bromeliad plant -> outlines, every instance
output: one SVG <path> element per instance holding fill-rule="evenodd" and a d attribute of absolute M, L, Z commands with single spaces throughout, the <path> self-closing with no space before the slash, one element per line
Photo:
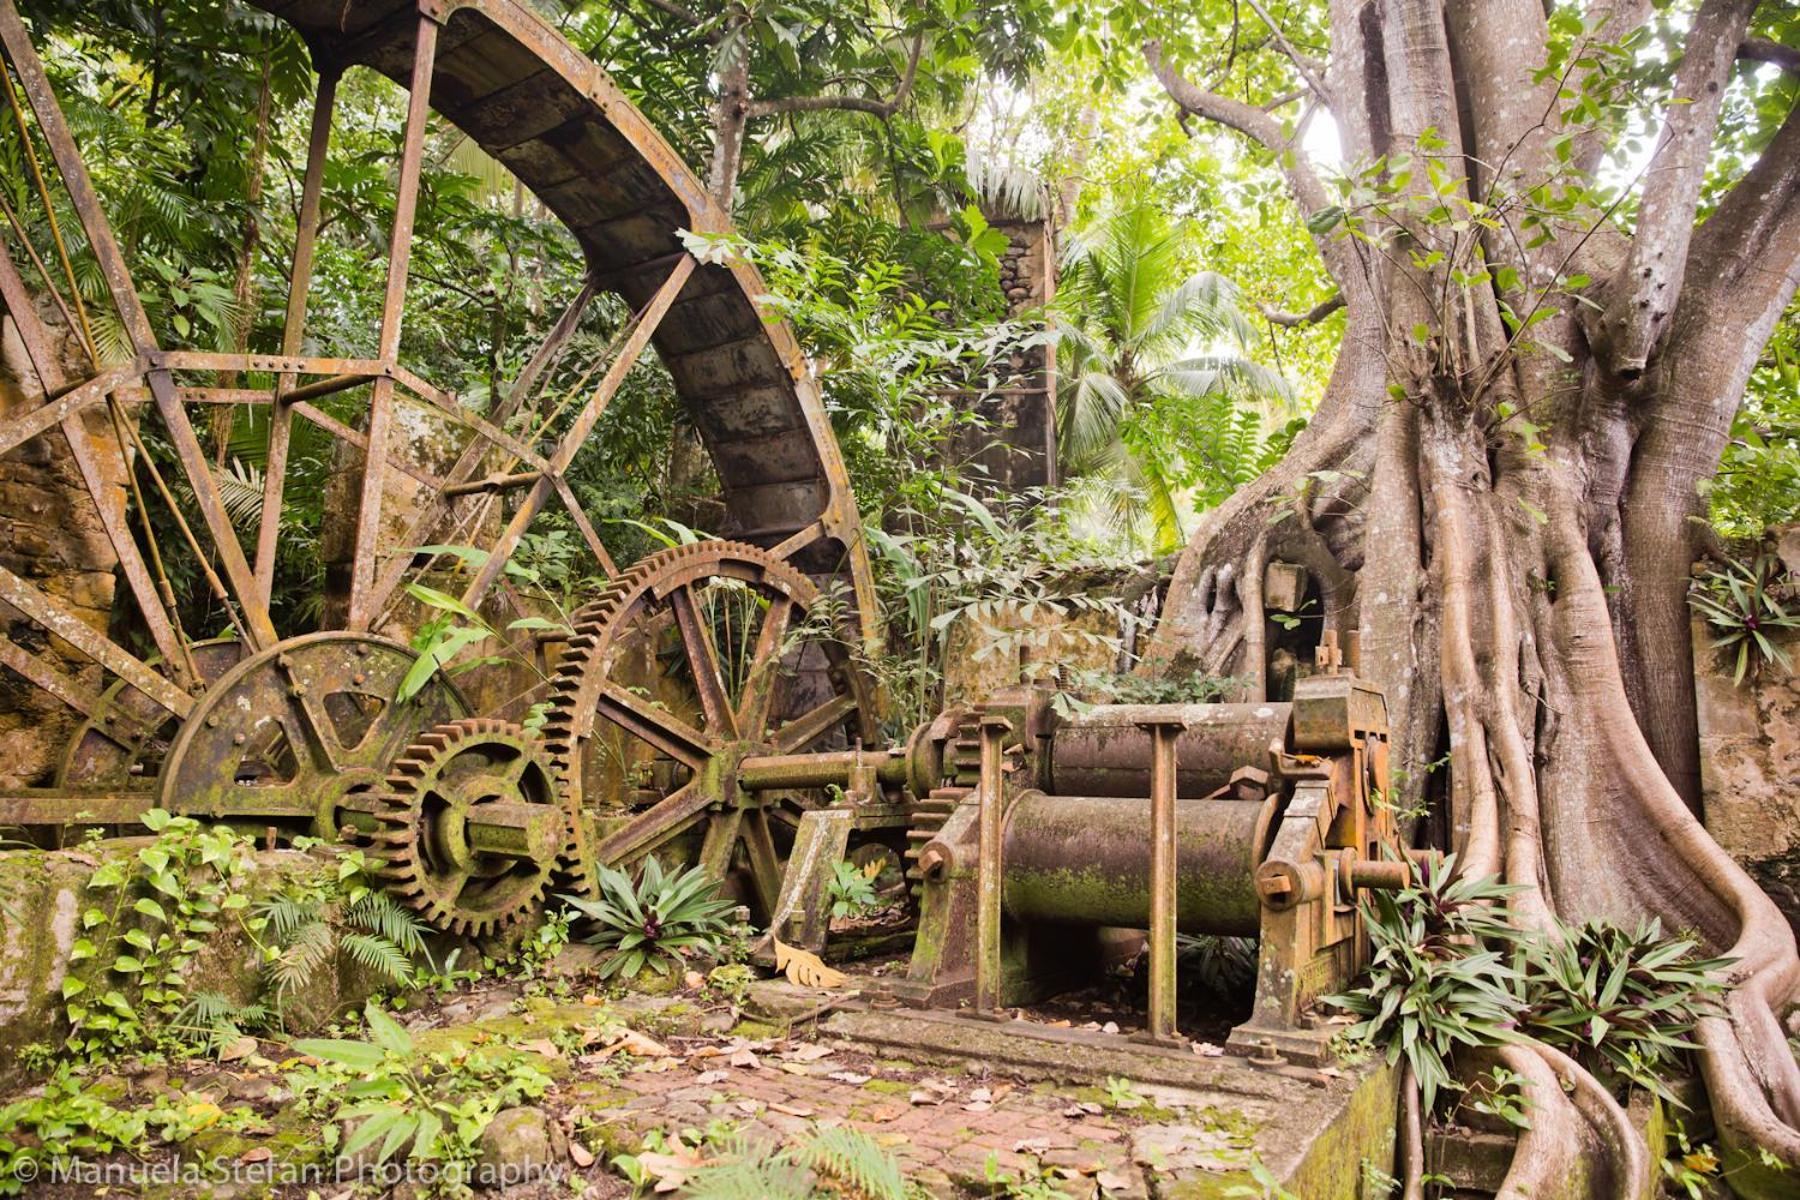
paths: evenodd
<path fill-rule="evenodd" d="M 1740 561 L 1727 562 L 1723 569 L 1706 573 L 1689 597 L 1690 606 L 1701 615 L 1715 635 L 1711 645 L 1735 653 L 1735 684 L 1771 661 L 1791 668 L 1790 656 L 1769 637 L 1770 631 L 1800 629 L 1800 614 L 1789 614 L 1773 593 L 1783 571 L 1775 555 L 1763 553 L 1747 564 Z"/>
<path fill-rule="evenodd" d="M 1368 983 L 1331 1001 L 1363 1019 L 1345 1032 L 1348 1038 L 1384 1048 L 1390 1066 L 1405 1056 L 1422 1090 L 1425 1111 L 1431 1111 L 1439 1090 L 1456 1088 L 1449 1062 L 1460 1047 L 1489 1046 L 1519 1039 L 1515 1031 L 1521 975 L 1506 953 L 1515 937 L 1502 902 L 1519 889 L 1486 879 L 1457 878 L 1454 856 L 1422 867 L 1416 884 L 1400 891 L 1374 893 L 1368 924 L 1373 947 Z"/>
<path fill-rule="evenodd" d="M 662 975 L 681 965 L 687 954 L 715 955 L 730 932 L 725 916 L 734 905 L 718 896 L 716 884 L 699 865 L 666 874 L 655 856 L 650 856 L 636 881 L 621 871 L 602 867 L 599 874 L 599 899 L 564 896 L 571 906 L 596 924 L 586 942 L 614 950 L 600 968 L 600 977 L 633 979 L 647 966 Z"/>
<path fill-rule="evenodd" d="M 1591 1071 L 1621 1075 L 1679 1108 L 1681 1104 L 1660 1078 L 1678 1067 L 1683 1052 L 1696 1047 L 1685 1037 L 1701 1017 L 1717 1012 L 1715 999 L 1724 988 L 1718 978 L 1734 959 L 1698 957 L 1698 944 L 1690 938 L 1666 939 L 1659 922 L 1653 919 L 1630 930 L 1597 920 L 1564 930 L 1560 940 L 1536 942 L 1521 955 L 1525 1006 L 1520 1023 L 1535 1037 L 1576 1057 Z"/>

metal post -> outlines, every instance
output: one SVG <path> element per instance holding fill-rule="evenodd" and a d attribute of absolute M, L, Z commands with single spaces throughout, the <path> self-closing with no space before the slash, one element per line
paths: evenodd
<path fill-rule="evenodd" d="M 419 18 L 399 169 L 395 210 L 379 341 L 379 359 L 391 365 L 398 355 L 425 140 L 438 31 L 436 20 L 427 14 Z M 354 541 L 348 627 L 359 631 L 369 629 L 378 614 L 374 603 L 379 567 L 379 538 L 390 434 L 393 380 L 386 374 L 375 381 L 371 393 L 362 487 Z"/>
<path fill-rule="evenodd" d="M 977 946 L 975 969 L 975 1015 L 994 1018 L 998 1015 L 1002 969 L 1001 942 L 1001 910 L 1003 886 L 1002 819 L 1004 806 L 1003 741 L 1012 728 L 1008 719 L 990 714 L 981 721 L 978 835 Z"/>
<path fill-rule="evenodd" d="M 1151 736 L 1151 894 L 1149 944 L 1149 986 L 1148 1025 L 1142 1040 L 1158 1044 L 1177 1044 L 1181 1041 L 1176 1031 L 1177 835 L 1176 810 L 1177 765 L 1176 744 L 1184 725 L 1177 719 L 1164 718 L 1143 724 Z"/>

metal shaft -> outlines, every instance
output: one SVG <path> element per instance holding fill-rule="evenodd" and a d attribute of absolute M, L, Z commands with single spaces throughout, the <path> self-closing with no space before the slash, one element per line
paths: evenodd
<path fill-rule="evenodd" d="M 1002 891 L 1002 819 L 1004 807 L 1003 738 L 1012 729 L 1009 721 L 996 715 L 984 718 L 981 725 L 978 830 L 977 951 L 975 969 L 975 1010 L 978 1015 L 994 1015 L 998 1010 L 1002 967 L 1001 949 Z"/>
<path fill-rule="evenodd" d="M 1149 940 L 1149 966 L 1150 972 L 1147 1041 L 1176 1042 L 1176 1011 L 1177 999 L 1176 954 L 1177 909 L 1176 742 L 1183 725 L 1167 718 L 1145 724 L 1151 735 L 1151 902 Z"/>

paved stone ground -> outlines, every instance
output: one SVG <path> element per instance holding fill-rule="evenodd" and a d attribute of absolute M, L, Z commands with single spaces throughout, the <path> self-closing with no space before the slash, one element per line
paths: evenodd
<path fill-rule="evenodd" d="M 957 1186 L 985 1188 L 995 1172 L 1021 1179 L 1062 1171 L 1074 1176 L 1069 1192 L 1092 1194 L 1092 1182 L 1083 1190 L 1077 1181 L 1103 1179 L 1108 1196 L 1144 1196 L 1144 1183 L 1132 1163 L 1132 1132 L 1147 1125 L 1134 1111 L 1157 1112 L 1146 1098 L 1135 1109 L 1110 1107 L 1087 1089 L 1062 1088 L 932 1069 L 877 1058 L 848 1043 L 800 1040 L 688 1060 L 672 1071 L 627 1073 L 620 1084 L 635 1095 L 619 1109 L 620 1119 L 640 1136 L 654 1129 L 703 1128 L 715 1120 L 732 1121 L 751 1141 L 779 1142 L 819 1125 L 847 1124 L 866 1131 L 895 1154 L 908 1174 L 934 1190 L 950 1195 Z"/>

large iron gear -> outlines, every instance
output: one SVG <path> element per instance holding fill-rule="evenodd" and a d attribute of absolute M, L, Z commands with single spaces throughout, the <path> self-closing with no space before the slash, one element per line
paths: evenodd
<path fill-rule="evenodd" d="M 294 637 L 243 659 L 216 680 L 181 725 L 156 777 L 158 806 L 196 816 L 273 824 L 309 823 L 315 836 L 334 837 L 340 831 L 339 809 L 359 795 L 379 788 L 391 763 L 426 730 L 468 714 L 466 702 L 441 671 L 405 700 L 399 699 L 403 682 L 419 655 L 399 642 L 364 634 L 334 631 Z"/>
<path fill-rule="evenodd" d="M 625 811 L 632 788 L 620 781 L 615 796 L 598 795 L 597 776 L 610 761 L 602 747 L 609 728 L 621 731 L 647 774 L 657 762 L 671 786 L 656 790 L 657 800 L 608 833 L 595 848 L 597 860 L 608 865 L 636 861 L 704 820 L 708 834 L 701 858 L 718 874 L 726 873 L 741 839 L 758 904 L 771 906 L 781 873 L 763 800 L 734 786 L 735 763 L 751 755 L 798 754 L 836 736 L 842 744 L 875 740 L 871 687 L 849 655 L 847 632 L 818 626 L 817 615 L 824 607 L 817 587 L 800 571 L 757 546 L 729 541 L 708 541 L 673 547 L 650 556 L 612 581 L 596 600 L 576 613 L 570 642 L 553 680 L 544 741 L 555 758 L 563 789 L 585 809 Z M 686 669 L 698 724 L 683 719 L 658 698 L 623 686 L 614 664 L 626 652 L 651 653 L 670 635 L 681 644 L 671 670 Z M 753 647 L 748 617 L 738 631 L 746 662 L 724 663 L 704 590 L 723 586 L 738 596 L 757 623 Z"/>
<path fill-rule="evenodd" d="M 369 809 L 379 825 L 371 840 L 383 859 L 380 873 L 395 895 L 438 929 L 469 936 L 487 936 L 536 914 L 555 879 L 579 874 L 578 810 L 558 789 L 554 764 L 538 737 L 512 722 L 489 718 L 471 718 L 440 725 L 424 734 L 393 764 L 384 789 L 370 798 Z"/>

